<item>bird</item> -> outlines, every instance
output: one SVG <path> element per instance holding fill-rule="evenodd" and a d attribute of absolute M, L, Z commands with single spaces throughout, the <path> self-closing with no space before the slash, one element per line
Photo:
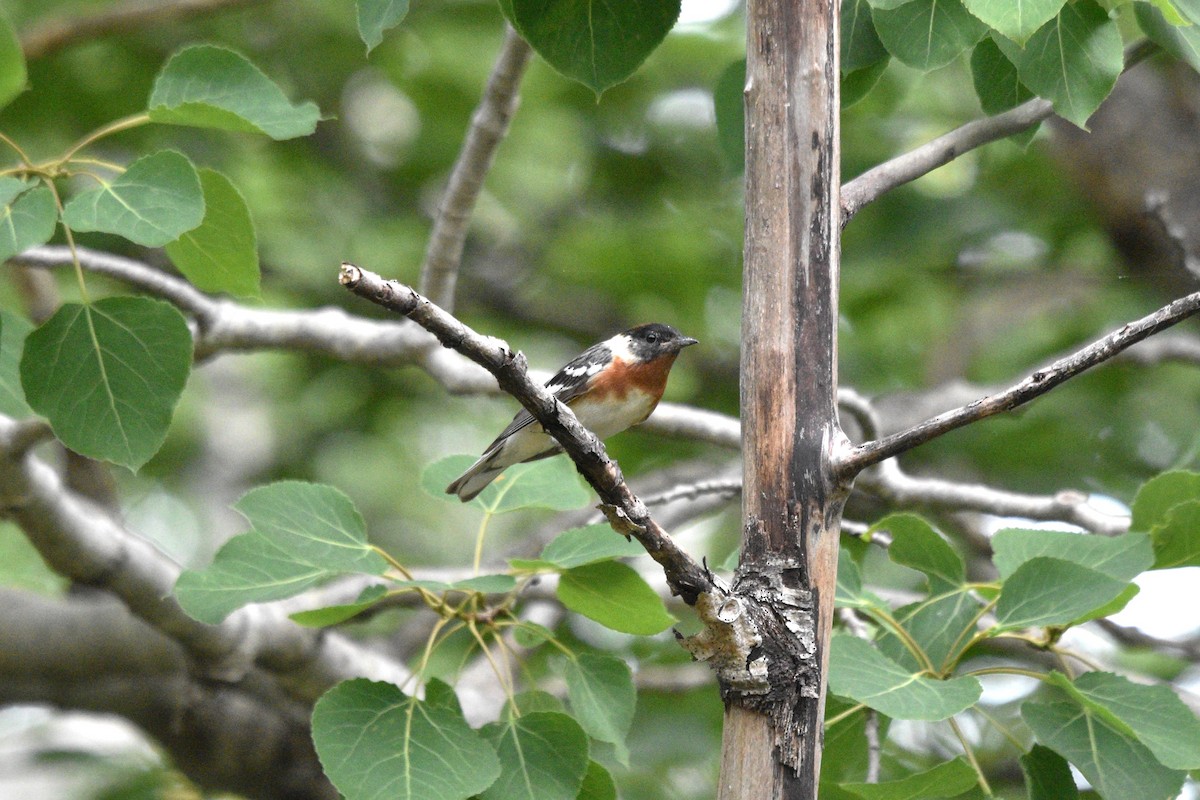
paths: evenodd
<path fill-rule="evenodd" d="M 681 350 L 699 342 L 666 324 L 648 323 L 626 330 L 592 346 L 561 368 L 544 386 L 554 397 L 571 408 L 580 422 L 602 440 L 644 421 L 655 408 L 663 395 L 670 370 Z M 462 502 L 469 502 L 510 466 L 552 456 L 562 451 L 561 447 L 524 408 L 484 451 L 480 458 L 446 488 L 445 493 L 458 496 Z"/>

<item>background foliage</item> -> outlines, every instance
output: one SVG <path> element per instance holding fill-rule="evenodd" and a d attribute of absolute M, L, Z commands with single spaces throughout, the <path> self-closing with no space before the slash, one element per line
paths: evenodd
<path fill-rule="evenodd" d="M 115 281 L 58 270 L 51 285 L 2 284 L 5 414 L 43 414 L 72 449 L 125 466 L 111 469 L 123 520 L 186 566 L 179 602 L 203 621 L 342 573 L 382 573 L 387 566 L 368 541 L 410 568 L 469 565 L 484 534 L 483 571 L 561 572 L 555 599 L 576 613 L 554 622 L 567 658 L 533 624 L 524 629 L 528 677 L 567 698 L 530 697 L 477 734 L 465 729 L 455 698 L 436 683 L 420 706 L 382 683 L 345 683 L 317 707 L 318 718 L 352 721 L 380 701 L 421 719 L 475 767 L 525 740 L 564 743 L 545 759 L 570 766 L 566 795 L 582 782 L 604 798 L 610 770 L 625 797 L 710 797 L 719 755 L 721 701 L 665 630 L 675 616 L 618 557 L 632 557 L 610 533 L 546 543 L 584 521 L 554 515 L 577 505 L 513 494 L 510 506 L 462 507 L 435 498 L 446 454 L 477 451 L 512 415 L 511 401 L 450 395 L 420 370 L 379 370 L 295 351 L 219 355 L 191 368 L 185 318 L 160 301 L 130 300 Z M 128 167 L 105 193 L 79 174 L 56 182 L 79 244 L 136 257 L 261 307 L 307 309 L 337 304 L 362 317 L 377 314 L 335 287 L 335 265 L 345 259 L 415 284 L 437 202 L 502 37 L 504 17 L 494 2 L 366 3 L 242 3 L 222 13 L 95 38 L 27 60 L 29 92 L 12 67 L 0 69 L 0 129 L 38 162 L 59 157 L 90 132 L 147 109 L 153 122 L 105 137 L 82 155 Z M 540 51 L 522 85 L 522 105 L 488 178 L 467 244 L 455 310 L 477 329 L 505 338 L 547 370 L 613 330 L 661 319 L 702 340 L 676 366 L 667 398 L 736 416 L 742 214 L 735 113 L 745 29 L 737 6 L 685 4 L 684 19 L 637 22 L 645 37 L 590 64 L 572 61 L 543 2 L 512 0 L 502 10 Z M 1140 258 L 1126 231 L 1145 222 L 1096 187 L 1106 176 L 1075 147 L 1067 124 L 1057 120 L 1038 133 L 975 150 L 860 212 L 843 237 L 840 378 L 904 421 L 903 410 L 948 407 L 959 378 L 973 383 L 970 397 L 1163 302 L 1194 279 L 1175 263 Z M 1032 686 L 960 675 L 903 688 L 937 696 L 912 699 L 899 690 L 926 657 L 942 678 L 962 668 L 977 614 L 994 610 L 997 633 L 1048 625 L 1051 637 L 1096 609 L 1128 598 L 1127 583 L 1144 569 L 1194 563 L 1194 483 L 1182 472 L 1161 496 L 1146 493 L 1124 555 L 1087 560 L 1073 544 L 1031 550 L 1017 529 L 996 539 L 995 574 L 966 543 L 975 527 L 951 516 L 937 520 L 953 547 L 924 522 L 885 521 L 894 543 L 887 553 L 854 543 L 843 557 L 845 600 L 884 630 L 877 647 L 840 635 L 834 653 L 834 692 L 901 720 L 942 720 L 977 701 L 1000 725 L 972 716 L 974 754 L 1001 794 L 1024 796 L 1024 780 L 1011 769 L 1019 748 L 1002 732 L 1031 730 L 1045 746 L 1023 755 L 1022 768 L 1053 786 L 1068 757 L 1104 798 L 1156 780 L 1165 798 L 1195 764 L 1196 743 L 1184 737 L 1179 754 L 1119 704 L 1150 703 L 1191 716 L 1161 696 L 1149 702 L 1114 674 L 1057 685 L 1023 706 Z M 1036 2 L 1018 19 L 1006 1 L 843 3 L 843 175 L 850 176 L 964 122 L 1039 93 L 1080 126 L 1118 80 L 1124 45 L 1149 31 L 1178 58 L 1195 62 L 1194 3 Z M 1200 403 L 1195 366 L 1121 363 L 1083 377 L 1019 414 L 952 434 L 905 457 L 908 469 L 1043 494 L 1074 487 L 1128 508 L 1144 483 L 1165 470 L 1198 467 Z M 978 790 L 975 772 L 936 723 L 893 722 L 884 752 L 884 784 L 863 784 L 863 711 L 832 700 L 827 775 L 847 797 L 917 797 Z M 632 431 L 610 443 L 637 490 L 647 493 L 726 469 L 736 454 L 708 445 Z M 6 256 L 47 240 L 55 204 L 50 191 L 2 177 L 0 192 L 16 224 Z M 737 509 L 726 505 L 679 531 L 692 553 L 723 564 L 738 545 Z M 1186 688 L 1195 668 L 1165 651 L 1143 658 L 1067 633 L 1068 643 Z M 5 583 L 61 592 L 14 528 L 3 531 Z M 116 798 L 168 773 L 102 756 L 81 773 Z M 106 6 L 105 2 L 13 2 L 4 7 L 18 33 Z M 1098 724 L 1112 747 L 1134 753 L 1124 777 L 1101 776 L 1074 732 Z M 328 510 L 350 547 L 332 557 L 322 536 L 278 516 L 297 507 Z M 68 342 L 128 335 L 119 359 L 52 365 Z M 454 682 L 474 643 L 464 628 L 427 659 L 426 674 Z M 1136 147 L 1167 160 L 1190 145 L 1148 129 L 1104 148 Z M 428 625 L 420 610 L 398 608 L 353 629 L 362 636 Z M 1194 102 L 1196 79 L 1162 57 L 1138 68 Z M 102 392 L 86 414 L 73 404 L 76 387 L 101 384 L 137 401 L 124 407 Z M 588 703 L 588 688 L 624 693 L 630 663 L 644 685 L 637 697 Z M 318 737 L 317 748 L 335 782 L 342 759 L 366 758 Z M 868 496 L 851 504 L 849 518 L 872 523 L 892 507 Z M 1091 587 L 1087 603 L 1033 595 L 1044 586 Z M 51 323 L 27 333 L 46 295 L 65 304 Z M 893 613 L 919 635 L 915 649 L 886 634 Z M 279 573 L 248 590 L 257 570 L 280 550 Z M 15 731 L 53 718 L 9 712 Z M 906 605 L 872 595 L 863 585 L 899 592 Z M 449 582 L 399 587 L 438 594 Z M 1077 43 L 1053 57 L 1050 39 Z M 106 413 L 119 436 L 98 434 Z M 159 370 L 148 392 L 136 376 Z M 598 597 L 591 586 L 630 586 Z M 1021 527 L 992 519 L 984 529 Z"/>

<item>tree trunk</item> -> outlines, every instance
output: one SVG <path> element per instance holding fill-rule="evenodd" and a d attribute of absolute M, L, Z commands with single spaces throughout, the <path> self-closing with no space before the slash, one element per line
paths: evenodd
<path fill-rule="evenodd" d="M 720 794 L 721 799 L 817 798 L 828 647 L 836 579 L 839 522 L 844 493 L 833 480 L 829 454 L 842 437 L 836 418 L 836 345 L 840 161 L 839 120 L 838 3 L 831 0 L 750 0 L 747 5 L 746 158 L 746 211 L 741 379 L 741 404 L 744 460 L 743 545 L 735 592 L 765 601 L 778 624 L 760 646 L 770 688 L 765 695 L 723 686 L 727 703 Z"/>

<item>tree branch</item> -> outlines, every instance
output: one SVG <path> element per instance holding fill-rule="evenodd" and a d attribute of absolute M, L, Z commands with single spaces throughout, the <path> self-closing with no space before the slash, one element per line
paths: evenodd
<path fill-rule="evenodd" d="M 194 318 L 192 329 L 197 360 L 225 351 L 294 350 L 322 354 L 346 362 L 395 367 L 417 366 L 423 369 L 449 392 L 464 394 L 495 394 L 501 392 L 493 375 L 456 352 L 436 346 L 436 340 L 414 323 L 361 318 L 336 308 L 301 311 L 289 311 L 255 308 L 204 294 L 182 279 L 137 260 L 85 248 L 76 248 L 83 269 L 110 277 L 169 301 Z M 740 447 L 740 423 L 734 417 L 680 404 L 662 403 L 641 429 L 736 448 Z M 16 263 L 41 269 L 72 265 L 72 252 L 65 246 L 36 247 L 10 259 Z"/>
<path fill-rule="evenodd" d="M 203 674 L 221 681 L 239 681 L 255 664 L 275 676 L 291 696 L 311 703 L 333 684 L 348 678 L 366 676 L 401 684 L 410 676 L 405 667 L 342 637 L 300 627 L 272 606 L 247 606 L 217 625 L 202 624 L 184 613 L 171 592 L 181 568 L 146 541 L 130 533 L 90 503 L 69 491 L 51 468 L 38 459 L 14 451 L 14 443 L 19 441 L 21 425 L 0 415 L 0 504 L 5 516 L 17 522 L 52 570 L 79 583 L 103 589 L 118 597 L 132 613 L 180 644 Z"/>
<path fill-rule="evenodd" d="M 479 334 L 410 288 L 396 281 L 386 281 L 376 274 L 350 264 L 343 264 L 339 278 L 342 285 L 355 294 L 408 317 L 435 335 L 444 346 L 458 351 L 493 374 L 501 387 L 521 403 L 553 438 L 559 442 L 600 497 L 610 522 L 619 533 L 636 538 L 662 567 L 671 590 L 693 605 L 700 594 L 713 592 L 716 588 L 711 574 L 675 544 L 671 536 L 655 522 L 642 502 L 628 488 L 617 464 L 609 459 L 602 443 L 575 418 L 574 414 L 528 375 L 524 355 L 512 352 L 503 342 Z"/>
<path fill-rule="evenodd" d="M 973 511 L 999 516 L 1008 516 L 1047 521 L 1062 521 L 1098 534 L 1115 535 L 1128 531 L 1129 520 L 1128 516 L 1107 514 L 1090 505 L 1086 494 L 1068 489 L 1046 496 L 1010 492 L 983 485 L 964 484 L 940 479 L 910 476 L 894 461 L 888 460 L 879 464 L 876 469 L 864 471 L 856 482 L 856 487 L 903 507 L 920 506 L 947 511 Z"/>
<path fill-rule="evenodd" d="M 914 180 L 974 149 L 1023 131 L 1053 115 L 1053 107 L 1049 100 L 1035 98 L 999 114 L 969 122 L 909 152 L 891 159 L 870 169 L 844 184 L 841 189 L 841 226 L 845 226 L 857 212 L 889 191 Z M 1157 51 L 1158 47 L 1146 39 L 1131 45 L 1125 52 L 1125 67 L 1126 71 Z"/>
<path fill-rule="evenodd" d="M 310 740 L 309 706 L 284 696 L 263 673 L 255 671 L 234 687 L 195 677 L 180 646 L 136 618 L 111 597 L 97 593 L 53 599 L 14 589 L 0 589 L 0 604 L 5 608 L 5 624 L 0 627 L 0 703 L 47 703 L 66 708 L 121 715 L 155 738 L 170 753 L 172 762 L 198 784 L 210 790 L 231 791 L 258 800 L 332 800 L 338 796 L 322 773 Z"/>
<path fill-rule="evenodd" d="M 1111 358 L 1130 346 L 1195 314 L 1200 310 L 1200 291 L 1173 302 L 1146 317 L 1129 323 L 1078 351 L 1036 371 L 1019 383 L 1005 390 L 944 413 L 898 433 L 842 450 L 834 454 L 835 469 L 842 479 L 850 480 L 865 468 L 906 451 L 955 429 L 1024 404 L 1086 370 Z"/>
<path fill-rule="evenodd" d="M 469 224 L 477 200 L 499 144 L 506 134 L 519 100 L 518 89 L 532 52 L 530 47 L 510 25 L 506 24 L 504 42 L 490 76 L 482 99 L 474 114 L 461 151 L 452 172 L 434 223 L 421 271 L 420 289 L 423 294 L 447 310 L 452 310 L 456 280 Z"/>
<path fill-rule="evenodd" d="M 113 34 L 166 23 L 236 7 L 251 5 L 262 0 L 143 0 L 128 0 L 122 3 L 83 15 L 62 15 L 38 24 L 21 35 L 20 40 L 26 59 L 32 60 L 44 57 L 74 44 Z"/>

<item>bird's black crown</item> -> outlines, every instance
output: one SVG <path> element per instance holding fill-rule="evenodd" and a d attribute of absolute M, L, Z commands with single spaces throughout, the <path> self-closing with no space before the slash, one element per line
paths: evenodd
<path fill-rule="evenodd" d="M 676 353 L 686 346 L 697 343 L 696 339 L 685 336 L 671 326 L 660 323 L 648 323 L 628 330 L 623 334 L 628 338 L 630 350 L 640 359 L 647 360 L 670 353 Z"/>

